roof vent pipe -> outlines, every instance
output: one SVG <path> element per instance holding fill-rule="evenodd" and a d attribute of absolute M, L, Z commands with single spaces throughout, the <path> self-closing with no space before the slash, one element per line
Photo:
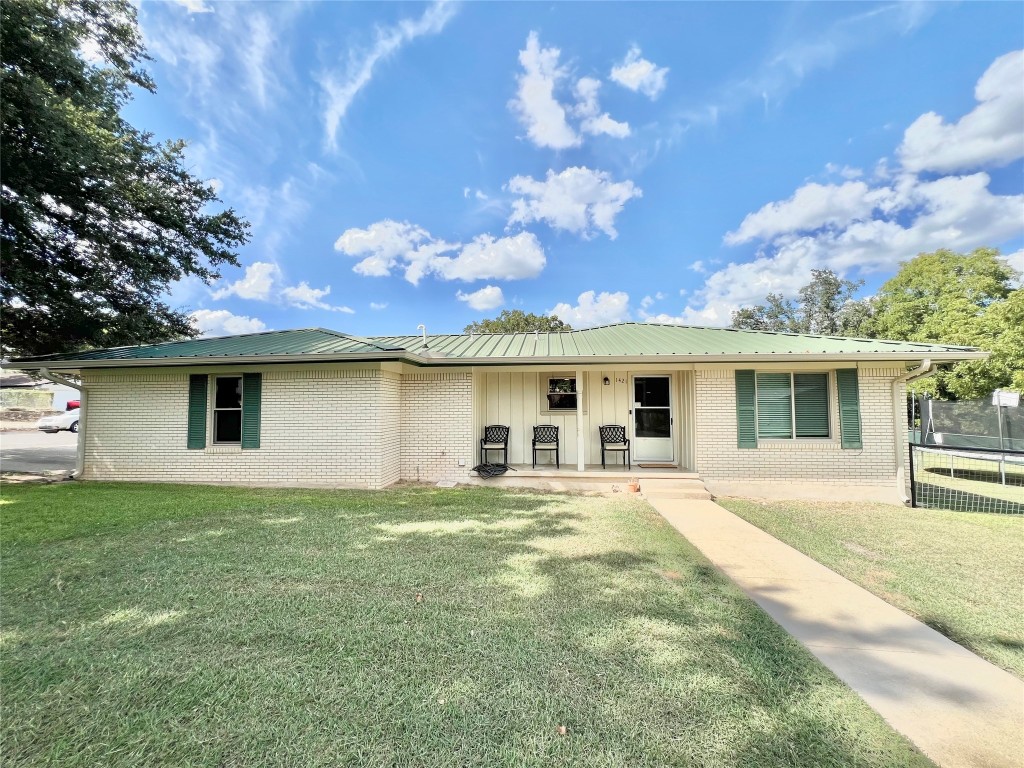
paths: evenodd
<path fill-rule="evenodd" d="M 423 324 L 419 324 L 416 329 L 422 331 L 423 345 L 425 348 L 428 347 L 426 326 Z"/>

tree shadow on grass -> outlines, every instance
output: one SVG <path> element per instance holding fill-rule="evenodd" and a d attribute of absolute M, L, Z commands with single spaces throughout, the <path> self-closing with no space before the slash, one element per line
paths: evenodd
<path fill-rule="evenodd" d="M 268 507 L 266 495 L 229 517 L 233 535 L 176 543 L 191 528 L 209 528 L 209 520 L 143 530 L 96 550 L 97 542 L 71 542 L 49 556 L 89 551 L 92 560 L 75 575 L 74 591 L 59 599 L 44 579 L 15 589 L 21 639 L 4 661 L 10 763 L 40 763 L 59 755 L 65 764 L 243 763 L 622 766 L 703 765 L 907 765 L 918 757 L 766 616 L 643 504 L 568 496 L 487 491 L 404 491 L 393 495 L 314 495 L 305 504 L 284 493 Z M 40 605 L 47 623 L 99 617 L 128 602 L 139 611 L 181 610 L 181 618 L 138 635 L 112 627 L 104 634 L 72 634 L 59 641 L 36 635 Z M 252 511 L 296 522 L 268 527 Z"/>

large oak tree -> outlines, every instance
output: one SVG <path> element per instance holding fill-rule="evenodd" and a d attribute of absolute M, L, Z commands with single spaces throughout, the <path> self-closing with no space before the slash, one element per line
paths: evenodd
<path fill-rule="evenodd" d="M 219 209 L 215 190 L 185 169 L 182 141 L 160 142 L 122 119 L 121 110 L 137 89 L 153 92 L 156 86 L 142 67 L 147 59 L 132 3 L 125 0 L 1 0 L 0 5 L 0 90 L 2 94 L 2 217 L 0 221 L 2 328 L 4 351 L 25 354 L 56 352 L 86 347 L 142 343 L 196 334 L 186 314 L 167 305 L 165 297 L 169 284 L 190 274 L 208 282 L 218 277 L 218 265 L 237 264 L 235 250 L 247 240 L 248 224 L 231 209 Z"/>

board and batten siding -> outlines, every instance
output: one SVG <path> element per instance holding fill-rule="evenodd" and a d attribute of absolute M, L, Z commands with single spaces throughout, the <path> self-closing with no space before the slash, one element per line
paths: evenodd
<path fill-rule="evenodd" d="M 475 431 L 479 438 L 485 425 L 502 424 L 510 427 L 509 463 L 532 464 L 531 445 L 534 425 L 551 424 L 558 426 L 562 468 L 573 469 L 577 462 L 576 411 L 552 411 L 547 409 L 547 387 L 549 378 L 576 377 L 576 370 L 556 369 L 540 371 L 507 371 L 479 369 L 474 373 Z M 605 369 L 584 371 L 582 398 L 586 465 L 599 465 L 601 458 L 598 427 L 607 424 L 624 425 L 632 438 L 632 375 L 670 375 L 674 424 L 673 431 L 675 461 L 683 467 L 692 466 L 694 396 L 692 372 L 687 370 L 666 370 L 635 372 L 628 370 Z M 554 464 L 554 453 L 545 451 L 537 454 L 538 465 Z M 479 460 L 479 443 L 477 439 L 477 460 Z M 617 455 L 609 461 L 620 462 Z M 490 458 L 498 461 L 497 453 Z M 609 385 L 602 383 L 607 376 Z"/>

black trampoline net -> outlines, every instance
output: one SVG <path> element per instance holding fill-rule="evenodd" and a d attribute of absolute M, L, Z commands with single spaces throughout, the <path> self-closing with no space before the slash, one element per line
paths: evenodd
<path fill-rule="evenodd" d="M 910 425 L 912 498 L 915 506 L 973 512 L 1008 514 L 1024 514 L 1024 406 L 999 406 L 988 400 L 948 402 L 923 398 L 911 404 L 912 421 Z"/>

